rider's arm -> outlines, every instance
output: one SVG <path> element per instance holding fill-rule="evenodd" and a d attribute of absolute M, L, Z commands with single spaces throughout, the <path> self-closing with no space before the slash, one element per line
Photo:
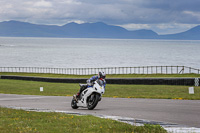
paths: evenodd
<path fill-rule="evenodd" d="M 89 80 L 88 82 L 92 82 L 98 79 L 98 76 L 92 76 Z"/>
<path fill-rule="evenodd" d="M 106 88 L 106 81 L 104 79 L 104 88 Z"/>

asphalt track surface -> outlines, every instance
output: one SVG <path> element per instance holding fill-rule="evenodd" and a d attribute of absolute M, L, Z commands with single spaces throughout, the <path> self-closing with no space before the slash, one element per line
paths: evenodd
<path fill-rule="evenodd" d="M 107 98 L 103 97 L 94 110 L 89 110 L 86 108 L 71 109 L 71 101 L 72 97 L 60 96 L 44 96 L 26 95 L 4 94 L 0 94 L 0 106 L 5 107 L 24 107 L 36 109 L 37 108 L 42 109 L 57 110 L 73 112 L 90 114 L 95 115 L 102 115 L 117 116 L 149 120 L 153 121 L 157 121 L 169 123 L 175 123 L 181 125 L 193 127 L 200 128 L 200 100 L 181 100 L 159 99 L 135 99 L 129 98 L 131 99 L 125 98 Z"/>

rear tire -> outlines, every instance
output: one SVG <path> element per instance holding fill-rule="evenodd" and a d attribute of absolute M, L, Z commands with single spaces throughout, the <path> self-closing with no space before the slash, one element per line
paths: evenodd
<path fill-rule="evenodd" d="M 93 110 L 95 108 L 98 103 L 100 97 L 99 94 L 95 93 L 93 94 L 89 97 L 88 98 L 87 102 L 87 106 L 89 110 Z"/>
<path fill-rule="evenodd" d="M 77 103 L 75 99 L 72 99 L 71 103 L 71 107 L 74 109 L 77 109 L 78 108 Z"/>

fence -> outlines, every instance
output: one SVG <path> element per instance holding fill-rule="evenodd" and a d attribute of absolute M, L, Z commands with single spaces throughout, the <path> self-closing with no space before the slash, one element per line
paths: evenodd
<path fill-rule="evenodd" d="M 54 68 L 36 67 L 0 67 L 0 72 L 15 72 L 34 73 L 43 73 L 62 74 L 81 75 L 87 75 L 96 74 L 100 71 L 103 71 L 107 73 L 105 74 L 189 74 L 193 73 L 196 74 L 200 74 L 200 69 L 197 69 L 185 66 L 143 66 L 141 67 L 115 67 L 97 68 Z"/>

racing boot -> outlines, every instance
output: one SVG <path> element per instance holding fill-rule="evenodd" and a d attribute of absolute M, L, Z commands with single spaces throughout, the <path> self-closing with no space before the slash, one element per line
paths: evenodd
<path fill-rule="evenodd" d="M 75 94 L 77 95 L 73 95 L 73 97 L 76 101 L 77 103 L 80 95 L 80 93 Z"/>

